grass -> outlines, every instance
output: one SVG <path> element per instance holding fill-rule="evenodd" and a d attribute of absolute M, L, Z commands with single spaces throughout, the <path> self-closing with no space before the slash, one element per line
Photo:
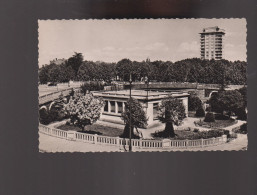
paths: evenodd
<path fill-rule="evenodd" d="M 67 131 L 70 130 L 76 131 L 84 133 L 94 134 L 113 137 L 118 137 L 123 133 L 123 129 L 119 129 L 114 127 L 110 127 L 97 124 L 93 124 L 93 125 L 86 126 L 84 131 L 81 131 L 81 129 L 75 126 L 71 125 L 63 124 L 65 125 L 61 125 L 58 127 L 56 128 Z"/>

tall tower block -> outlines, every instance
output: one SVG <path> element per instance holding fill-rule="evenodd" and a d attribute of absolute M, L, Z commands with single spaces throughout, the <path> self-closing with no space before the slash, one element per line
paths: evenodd
<path fill-rule="evenodd" d="M 225 36 L 225 30 L 221 29 L 217 26 L 214 27 L 204 28 L 202 32 L 200 33 L 201 53 L 201 59 L 207 59 L 212 60 L 210 59 L 218 60 L 222 59 L 223 39 L 224 34 Z"/>

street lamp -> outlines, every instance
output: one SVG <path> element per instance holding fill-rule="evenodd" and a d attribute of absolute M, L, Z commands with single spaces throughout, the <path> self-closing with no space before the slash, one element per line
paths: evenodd
<path fill-rule="evenodd" d="M 130 109 L 129 110 L 130 114 L 129 123 L 130 132 L 129 130 L 129 151 L 131 152 L 132 151 L 131 138 L 131 132 L 132 134 L 131 130 L 132 132 L 131 125 L 131 89 L 132 79 L 131 74 L 130 72 L 130 77 L 129 81 L 130 87 L 130 92 L 129 107 Z"/>
<path fill-rule="evenodd" d="M 147 91 L 146 104 L 147 109 L 148 107 L 148 97 L 149 93 L 148 95 L 149 91 L 149 82 L 148 77 L 145 77 L 145 82 L 147 85 Z"/>

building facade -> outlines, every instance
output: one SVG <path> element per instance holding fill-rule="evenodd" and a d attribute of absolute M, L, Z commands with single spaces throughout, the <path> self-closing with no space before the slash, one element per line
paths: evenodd
<path fill-rule="evenodd" d="M 202 32 L 200 34 L 201 55 L 201 59 L 206 59 L 210 60 L 212 59 L 217 60 L 221 60 L 222 59 L 223 41 L 223 36 L 225 35 L 225 31 L 217 26 L 214 27 L 204 28 Z"/>
<path fill-rule="evenodd" d="M 132 98 L 134 98 L 138 100 L 142 105 L 146 113 L 148 120 L 148 127 L 149 127 L 159 122 L 157 118 L 157 113 L 158 107 L 162 100 L 166 98 L 168 94 L 171 94 L 173 97 L 181 99 L 185 107 L 186 115 L 188 114 L 188 98 L 189 94 L 184 92 L 168 92 L 137 90 L 132 90 Z M 97 97 L 102 97 L 105 102 L 105 106 L 102 109 L 102 113 L 100 119 L 101 120 L 120 124 L 124 124 L 123 120 L 121 118 L 121 114 L 125 108 L 125 102 L 127 102 L 129 98 L 129 90 L 123 90 L 121 91 L 111 91 L 97 92 L 93 92 L 93 95 Z"/>

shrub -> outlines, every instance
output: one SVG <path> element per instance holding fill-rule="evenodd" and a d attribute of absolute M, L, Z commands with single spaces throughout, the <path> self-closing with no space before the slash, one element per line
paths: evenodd
<path fill-rule="evenodd" d="M 211 112 L 211 107 L 210 106 L 206 108 L 206 112 Z"/>
<path fill-rule="evenodd" d="M 228 138 L 230 134 L 230 131 L 228 130 L 223 130 L 225 136 L 226 134 L 227 136 Z"/>
<path fill-rule="evenodd" d="M 202 102 L 199 97 L 194 94 L 192 94 L 189 96 L 188 103 L 188 110 L 191 111 L 195 111 L 199 108 L 202 107 Z"/>
<path fill-rule="evenodd" d="M 215 114 L 215 120 L 230 120 L 230 117 L 226 115 L 219 114 Z"/>
<path fill-rule="evenodd" d="M 205 116 L 205 112 L 202 106 L 200 106 L 196 111 L 196 112 L 195 116 L 198 117 L 204 117 Z"/>
<path fill-rule="evenodd" d="M 235 133 L 246 134 L 247 134 L 247 123 L 246 123 L 242 125 L 241 124 L 240 129 L 234 131 Z"/>
<path fill-rule="evenodd" d="M 196 127 L 193 131 L 194 133 L 198 133 L 199 131 L 198 127 L 197 129 Z"/>
<path fill-rule="evenodd" d="M 241 125 L 240 129 L 242 133 L 246 134 L 247 132 L 247 123 L 246 123 L 242 125 Z"/>
<path fill-rule="evenodd" d="M 208 112 L 205 117 L 204 122 L 215 122 L 214 114 L 212 112 Z"/>
<path fill-rule="evenodd" d="M 45 125 L 49 124 L 51 121 L 51 117 L 50 117 L 48 112 L 47 109 L 43 108 L 42 107 L 39 111 L 39 119 L 40 123 L 41 123 Z"/>
<path fill-rule="evenodd" d="M 247 120 L 247 114 L 244 108 L 239 108 L 236 113 L 238 121 L 239 120 Z"/>
<path fill-rule="evenodd" d="M 236 133 L 232 133 L 230 134 L 229 134 L 228 138 L 236 139 L 237 138 L 237 134 Z"/>
<path fill-rule="evenodd" d="M 104 84 L 101 83 L 103 82 L 95 81 L 89 81 L 91 82 L 86 82 L 83 84 L 82 84 L 80 88 L 82 93 L 85 94 L 88 92 L 86 91 L 99 91 L 104 89 Z"/>

